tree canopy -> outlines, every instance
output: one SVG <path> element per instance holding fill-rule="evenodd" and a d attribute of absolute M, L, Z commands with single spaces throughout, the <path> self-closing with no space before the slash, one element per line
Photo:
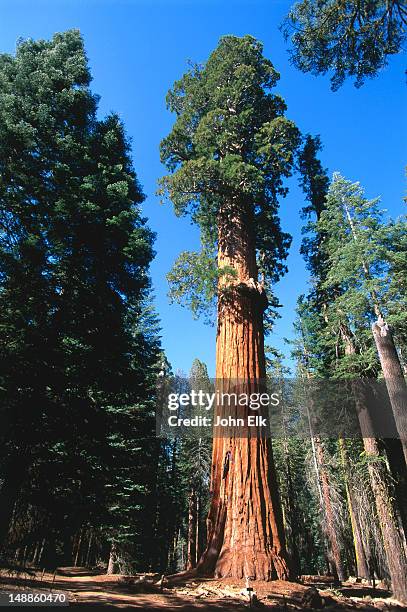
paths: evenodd
<path fill-rule="evenodd" d="M 274 283 L 285 270 L 284 261 L 291 238 L 281 230 L 277 214 L 279 198 L 288 192 L 282 181 L 291 174 L 300 137 L 298 129 L 293 122 L 285 117 L 286 106 L 283 99 L 271 91 L 279 79 L 279 75 L 270 61 L 262 56 L 262 44 L 250 36 L 224 36 L 204 66 L 195 65 L 177 82 L 167 96 L 168 108 L 177 115 L 171 134 L 161 143 L 161 159 L 172 173 L 161 180 L 161 193 L 172 200 L 177 215 L 190 214 L 193 221 L 201 228 L 202 248 L 200 253 L 182 253 L 169 277 L 174 298 L 187 304 L 197 314 L 216 296 L 218 275 L 229 273 L 227 269 L 218 269 L 216 261 L 218 214 L 228 206 L 248 206 L 249 216 L 253 216 L 253 226 L 259 270 L 266 283 Z"/>
<path fill-rule="evenodd" d="M 293 5 L 282 27 L 286 38 L 290 38 L 292 43 L 291 58 L 293 64 L 303 72 L 309 72 L 315 75 L 331 73 L 332 90 L 337 90 L 347 77 L 354 78 L 356 87 L 361 86 L 367 78 L 376 76 L 381 69 L 387 65 L 389 57 L 402 51 L 407 35 L 407 8 L 404 0 L 351 0 L 347 2 L 340 0 L 301 0 Z"/>

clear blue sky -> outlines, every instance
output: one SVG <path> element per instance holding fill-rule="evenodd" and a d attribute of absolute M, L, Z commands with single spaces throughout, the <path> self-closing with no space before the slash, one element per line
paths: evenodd
<path fill-rule="evenodd" d="M 75 27 L 80 29 L 84 37 L 93 77 L 93 90 L 101 95 L 100 112 L 118 111 L 133 142 L 135 167 L 147 197 L 143 209 L 157 235 L 156 247 L 157 255 L 151 269 L 157 308 L 162 324 L 163 345 L 174 368 L 188 371 L 195 356 L 208 363 L 210 373 L 214 373 L 215 330 L 194 319 L 187 310 L 169 304 L 165 276 L 180 250 L 197 248 L 198 234 L 186 219 L 176 219 L 170 205 L 161 206 L 155 196 L 157 178 L 165 172 L 159 161 L 158 143 L 167 133 L 174 119 L 165 109 L 165 94 L 172 84 L 185 71 L 187 60 L 204 62 L 223 34 L 252 35 L 264 42 L 264 51 L 282 75 L 277 90 L 287 100 L 289 117 L 295 120 L 304 133 L 320 134 L 324 145 L 322 160 L 331 172 L 338 170 L 347 177 L 363 184 L 369 197 L 382 195 L 384 207 L 395 217 L 403 212 L 402 198 L 405 193 L 404 167 L 406 163 L 407 125 L 406 121 L 407 99 L 405 77 L 406 55 L 395 57 L 381 75 L 358 90 L 349 82 L 338 92 L 331 93 L 328 78 L 303 75 L 289 65 L 287 47 L 278 28 L 291 3 L 283 0 L 0 0 L 0 51 L 13 53 L 18 37 L 49 38 L 55 32 Z M 282 226 L 295 237 L 288 262 L 290 272 L 277 286 L 277 294 L 284 307 L 270 343 L 284 350 L 283 338 L 292 336 L 295 304 L 298 295 L 306 289 L 307 275 L 299 251 L 301 223 L 298 212 L 303 204 L 303 196 L 295 181 L 290 181 L 292 188 L 289 195 L 281 204 Z"/>

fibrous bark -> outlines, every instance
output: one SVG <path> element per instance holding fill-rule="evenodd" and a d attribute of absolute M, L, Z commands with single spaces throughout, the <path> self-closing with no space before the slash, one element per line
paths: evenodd
<path fill-rule="evenodd" d="M 290 575 L 286 552 L 281 510 L 270 437 L 259 427 L 252 427 L 236 435 L 232 433 L 228 437 L 214 436 L 211 482 L 211 503 L 207 521 L 208 533 L 207 547 L 198 565 L 198 571 L 219 577 L 250 578 L 260 580 L 269 580 L 275 577 L 287 580 Z M 265 379 L 263 312 L 267 302 L 264 292 L 259 284 L 250 212 L 232 202 L 230 207 L 220 212 L 218 223 L 219 236 L 218 247 L 218 268 L 232 267 L 236 274 L 232 281 L 220 280 L 219 289 L 216 358 L 216 375 L 218 387 L 224 392 L 235 391 L 238 384 L 240 394 L 261 392 Z M 236 412 L 236 407 L 217 405 L 217 414 L 223 416 Z M 239 417 L 245 410 L 239 407 Z"/>

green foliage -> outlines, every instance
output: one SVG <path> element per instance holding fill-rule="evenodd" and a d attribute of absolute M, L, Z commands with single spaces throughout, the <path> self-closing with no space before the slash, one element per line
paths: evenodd
<path fill-rule="evenodd" d="M 384 212 L 379 209 L 378 199 L 367 200 L 360 185 L 346 180 L 336 172 L 330 184 L 321 171 L 321 166 L 316 157 L 318 150 L 315 141 L 310 141 L 300 157 L 304 179 L 302 184 L 310 204 L 303 210 L 307 222 L 302 250 L 311 274 L 311 290 L 307 296 L 301 296 L 298 303 L 297 337 L 293 353 L 297 360 L 299 376 L 342 379 L 359 377 L 376 378 L 380 370 L 370 326 L 380 310 L 388 320 L 398 312 L 399 339 L 405 326 L 403 286 L 406 271 L 405 257 L 398 252 L 404 241 L 405 221 L 385 222 Z M 344 500 L 344 476 L 362 536 L 364 547 L 369 562 L 374 564 L 379 574 L 387 571 L 380 528 L 377 520 L 374 497 L 370 485 L 369 470 L 388 464 L 389 458 L 367 456 L 360 440 L 343 440 L 347 459 L 342 454 L 343 474 L 338 474 L 334 465 L 329 464 L 329 487 L 334 505 L 337 527 L 340 531 L 343 553 L 352 550 L 352 531 Z M 326 441 L 331 459 L 335 457 L 334 440 Z M 352 553 L 345 559 L 351 571 L 354 562 Z M 393 480 L 386 469 L 385 478 L 390 484 Z"/>
<path fill-rule="evenodd" d="M 386 283 L 386 293 L 384 297 L 388 323 L 391 325 L 393 333 L 396 343 L 401 351 L 401 357 L 404 364 L 406 363 L 407 349 L 407 246 L 406 218 L 405 216 L 394 221 L 390 221 L 386 227 L 381 237 L 383 241 L 380 246 L 384 251 L 384 256 L 387 268 Z"/>
<path fill-rule="evenodd" d="M 207 322 L 212 322 L 216 304 L 217 288 L 219 278 L 223 276 L 229 278 L 235 277 L 235 271 L 231 268 L 226 266 L 219 268 L 217 264 L 215 255 L 204 249 L 199 252 L 191 252 L 185 251 L 180 254 L 175 263 L 167 278 L 170 285 L 170 297 L 172 301 L 183 303 L 190 309 L 197 319 L 201 314 L 206 318 Z"/>
<path fill-rule="evenodd" d="M 156 559 L 154 567 L 159 570 L 172 572 L 185 569 L 188 529 L 188 517 L 190 496 L 193 491 L 198 504 L 197 518 L 199 526 L 199 545 L 202 552 L 205 541 L 205 522 L 208 506 L 212 440 L 208 438 L 186 437 L 160 441 L 157 481 L 157 505 L 155 519 L 154 539 Z M 182 371 L 174 375 L 170 368 L 165 368 L 159 382 L 165 389 L 164 397 L 170 392 L 189 393 L 192 389 L 209 393 L 213 392 L 213 385 L 209 378 L 206 365 L 196 358 L 187 377 Z"/>
<path fill-rule="evenodd" d="M 315 227 L 316 231 L 325 236 L 321 247 L 327 268 L 326 276 L 321 287 L 333 296 L 327 307 L 326 314 L 332 327 L 339 328 L 344 321 L 352 332 L 359 347 L 359 355 L 343 357 L 347 363 L 356 360 L 358 368 L 362 367 L 362 371 L 374 371 L 377 366 L 376 352 L 371 338 L 371 325 L 376 316 L 378 307 L 386 318 L 392 312 L 397 313 L 397 320 L 402 330 L 406 327 L 405 307 L 405 296 L 394 286 L 393 270 L 400 262 L 400 256 L 394 256 L 394 246 L 389 249 L 390 244 L 399 241 L 404 233 L 405 222 L 385 223 L 384 212 L 379 209 L 379 199 L 367 200 L 360 185 L 346 180 L 336 173 L 331 184 L 326 201 L 326 207 Z"/>
<path fill-rule="evenodd" d="M 406 275 L 406 266 L 403 248 L 405 229 L 405 219 L 386 222 L 385 211 L 379 210 L 379 199 L 367 200 L 359 183 L 352 183 L 335 173 L 328 189 L 328 180 L 315 156 L 320 144 L 309 139 L 300 156 L 300 166 L 304 177 L 302 184 L 310 204 L 304 208 L 304 216 L 308 218 L 304 231 L 302 250 L 311 273 L 311 289 L 307 297 L 300 299 L 298 309 L 299 316 L 298 331 L 308 351 L 307 362 L 313 372 L 323 376 L 346 377 L 358 375 L 376 376 L 378 372 L 377 357 L 370 326 L 377 316 L 378 308 L 394 327 L 398 342 L 404 347 L 406 330 L 404 279 Z M 350 354 L 345 350 L 343 333 L 350 337 L 356 350 Z M 301 348 L 296 353 L 301 360 Z"/>
<path fill-rule="evenodd" d="M 319 499 L 312 459 L 312 451 L 310 441 L 301 437 L 297 438 L 289 433 L 289 423 L 297 419 L 297 415 L 293 414 L 292 405 L 286 401 L 288 387 L 292 387 L 291 382 L 287 384 L 290 377 L 290 370 L 283 365 L 283 355 L 272 347 L 267 347 L 266 351 L 267 371 L 267 376 L 273 390 L 278 390 L 283 399 L 279 406 L 279 416 L 281 428 L 281 435 L 273 438 L 273 454 L 275 462 L 284 519 L 284 525 L 288 548 L 292 562 L 298 574 L 313 573 L 317 571 L 324 571 L 324 548 Z"/>
<path fill-rule="evenodd" d="M 209 481 L 211 461 L 212 440 L 207 438 L 203 439 L 194 439 L 183 439 L 181 447 L 181 469 L 186 485 L 189 489 L 192 487 L 200 492 L 205 498 L 203 504 L 204 508 L 208 500 L 209 488 Z M 214 392 L 214 384 L 209 378 L 206 364 L 202 362 L 198 359 L 194 359 L 191 368 L 188 379 L 190 390 L 201 391 L 209 394 Z"/>
<path fill-rule="evenodd" d="M 322 147 L 319 137 L 314 137 L 307 135 L 299 156 L 299 168 L 301 175 L 300 184 L 306 196 L 307 204 L 302 210 L 302 217 L 308 221 L 303 229 L 303 239 L 301 247 L 301 252 L 304 257 L 311 276 L 311 286 L 308 296 L 299 296 L 297 310 L 298 318 L 294 326 L 297 338 L 294 342 L 292 353 L 296 360 L 301 374 L 312 373 L 318 376 L 325 376 L 329 370 L 330 364 L 335 358 L 335 348 L 332 344 L 330 334 L 327 328 L 326 307 L 330 297 L 322 286 L 327 271 L 325 257 L 321 247 L 325 236 L 319 231 L 315 231 L 315 225 L 326 206 L 326 199 L 330 182 L 326 171 L 318 158 L 318 154 Z"/>
<path fill-rule="evenodd" d="M 312 278 L 312 288 L 308 297 L 314 304 L 315 314 L 318 318 L 318 324 L 323 328 L 325 323 L 323 313 L 327 299 L 322 284 L 323 279 L 326 273 L 326 261 L 321 247 L 324 240 L 324 234 L 320 231 L 314 231 L 314 224 L 320 217 L 326 205 L 326 199 L 330 182 L 326 172 L 318 158 L 318 154 L 322 147 L 319 136 L 315 137 L 307 135 L 299 156 L 300 184 L 305 194 L 308 204 L 302 208 L 302 217 L 308 221 L 302 231 L 303 237 L 300 251 L 304 258 Z"/>
<path fill-rule="evenodd" d="M 325 553 L 318 493 L 315 483 L 315 475 L 312 468 L 312 455 L 310 441 L 289 436 L 285 438 L 276 438 L 273 442 L 273 454 L 275 458 L 279 487 L 285 520 L 285 528 L 288 545 L 292 559 L 298 564 L 298 571 L 302 574 L 312 574 L 325 571 Z"/>
<path fill-rule="evenodd" d="M 326 172 L 317 156 L 322 148 L 321 140 L 319 136 L 313 137 L 307 134 L 299 156 L 299 169 L 301 177 L 300 184 L 306 196 L 308 203 L 303 209 L 302 213 L 304 218 L 315 215 L 318 219 L 325 207 L 325 201 L 330 182 Z"/>
<path fill-rule="evenodd" d="M 403 0 L 351 0 L 347 2 L 340 0 L 301 0 L 293 5 L 283 25 L 283 29 L 286 39 L 291 38 L 292 45 L 291 58 L 292 63 L 303 72 L 310 72 L 315 75 L 332 72 L 331 82 L 333 90 L 337 90 L 348 76 L 355 78 L 355 86 L 360 87 L 366 78 L 376 76 L 380 70 L 387 65 L 389 56 L 402 52 L 406 39 L 407 25 L 407 9 Z"/>
<path fill-rule="evenodd" d="M 26 468 L 18 471 L 17 489 L 27 505 L 44 505 L 44 525 L 56 525 L 53 538 L 69 540 L 82 523 L 107 526 L 112 537 L 122 540 L 143 532 L 141 516 L 151 484 L 146 476 L 150 453 L 146 439 L 153 434 L 152 402 L 158 344 L 156 322 L 148 306 L 150 282 L 148 272 L 154 238 L 139 210 L 143 195 L 134 171 L 124 129 L 116 114 L 97 120 L 97 97 L 88 89 L 91 78 L 80 32 L 73 30 L 54 36 L 51 41 L 21 41 L 14 56 L 0 54 L 0 303 L 1 473 L 6 478 L 16 458 L 24 456 Z"/>
<path fill-rule="evenodd" d="M 197 312 L 202 312 L 204 301 L 212 299 L 217 276 L 212 262 L 208 267 L 201 264 L 216 251 L 219 215 L 230 209 L 229 216 L 243 207 L 246 222 L 253 225 L 253 233 L 260 271 L 267 283 L 274 283 L 285 271 L 284 261 L 291 238 L 281 230 L 278 217 L 278 198 L 287 195 L 283 180 L 291 175 L 300 138 L 298 128 L 283 115 L 287 107 L 281 97 L 271 92 L 279 77 L 270 61 L 263 57 L 261 44 L 249 35 L 244 37 L 224 36 L 204 66 L 193 66 L 174 86 L 167 96 L 168 107 L 177 117 L 171 133 L 161 144 L 161 158 L 171 173 L 161 179 L 161 194 L 172 201 L 177 215 L 190 215 L 194 223 L 199 225 L 202 235 L 202 255 L 183 256 L 169 277 L 174 287 L 172 294 L 177 300 L 183 300 Z M 199 298 L 194 288 L 190 296 L 191 263 L 198 264 L 193 279 L 203 296 Z"/>

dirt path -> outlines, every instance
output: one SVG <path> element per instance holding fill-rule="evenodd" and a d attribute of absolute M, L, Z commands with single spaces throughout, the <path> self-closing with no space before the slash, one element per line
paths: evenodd
<path fill-rule="evenodd" d="M 81 568 L 60 568 L 54 577 L 50 572 L 43 575 L 39 572 L 32 576 L 23 574 L 16 575 L 5 572 L 0 572 L 0 592 L 9 592 L 13 591 L 51 593 L 64 592 L 68 598 L 70 606 L 88 606 L 143 609 L 152 612 L 166 610 L 189 612 L 200 610 L 216 611 L 223 610 L 243 610 L 240 602 L 227 602 L 215 599 L 209 602 L 204 600 L 198 601 L 191 597 L 181 597 L 166 588 L 164 593 L 135 593 L 132 584 L 126 584 L 124 577 L 92 574 Z"/>
<path fill-rule="evenodd" d="M 150 612 L 168 610 L 184 612 L 203 611 L 213 612 L 222 610 L 229 611 L 249 609 L 249 602 L 224 595 L 221 591 L 239 594 L 244 585 L 231 581 L 202 580 L 177 586 L 172 588 L 164 588 L 162 592 L 156 587 L 145 589 L 156 592 L 138 592 L 139 588 L 127 577 L 101 575 L 84 568 L 59 568 L 55 575 L 46 572 L 43 576 L 39 572 L 32 575 L 15 575 L 0 571 L 0 592 L 19 590 L 47 593 L 64 592 L 67 596 L 71 606 L 130 608 L 142 609 Z M 310 600 L 305 595 L 310 592 L 310 588 L 296 583 L 285 583 L 277 581 L 270 583 L 252 583 L 260 601 L 259 608 L 287 612 L 304 609 L 345 610 L 382 611 L 407 609 L 397 606 L 395 602 L 386 598 L 386 593 L 374 592 L 370 589 L 346 585 L 342 592 L 331 590 L 314 590 L 317 596 Z M 216 593 L 222 594 L 217 598 Z"/>

